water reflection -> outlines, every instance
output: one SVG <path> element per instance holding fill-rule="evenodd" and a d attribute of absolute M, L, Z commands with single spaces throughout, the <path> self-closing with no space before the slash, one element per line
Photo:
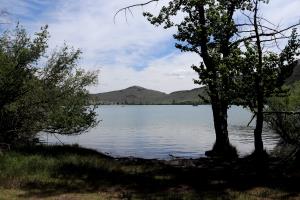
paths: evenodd
<path fill-rule="evenodd" d="M 212 120 L 212 114 L 210 106 L 199 106 L 197 107 L 189 106 L 102 106 L 97 110 L 99 117 L 102 121 L 98 126 L 88 131 L 88 133 L 78 136 L 58 136 L 61 141 L 68 144 L 78 143 L 82 146 L 95 149 L 99 151 L 108 153 L 114 156 L 131 156 L 147 158 L 170 159 L 170 155 L 188 158 L 195 158 L 204 156 L 205 151 L 210 150 L 214 142 L 215 138 Z M 233 145 L 235 145 L 241 155 L 245 155 L 253 151 L 253 124 L 248 127 L 246 127 L 252 116 L 248 110 L 234 106 L 229 109 L 229 125 L 230 139 Z M 263 137 L 267 150 L 271 150 L 276 145 L 278 138 L 272 131 L 265 129 Z M 52 143 L 57 143 L 57 139 L 50 135 L 47 142 Z M 47 138 L 43 136 L 44 141 Z"/>

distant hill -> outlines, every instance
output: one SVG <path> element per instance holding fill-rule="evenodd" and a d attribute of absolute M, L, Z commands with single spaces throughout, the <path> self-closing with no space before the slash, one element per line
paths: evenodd
<path fill-rule="evenodd" d="M 199 95 L 207 97 L 205 87 L 182 91 L 178 91 L 168 94 L 158 91 L 152 90 L 137 86 L 133 86 L 122 90 L 96 94 L 91 94 L 91 103 L 96 104 L 131 104 L 135 105 L 144 104 L 148 105 L 155 104 L 159 105 L 162 104 L 168 105 L 175 104 L 187 104 L 191 105 L 196 104 L 204 104 L 203 100 L 199 96 Z M 286 80 L 286 84 L 291 84 L 297 81 L 300 81 L 300 59 L 297 66 L 294 69 L 292 75 Z"/>
<path fill-rule="evenodd" d="M 200 95 L 204 97 L 207 97 L 206 89 L 205 88 L 207 87 L 201 87 L 203 88 L 198 88 L 190 90 L 178 91 L 171 93 L 165 98 L 166 102 L 171 102 L 171 103 L 175 101 L 175 104 L 180 104 L 182 103 L 187 104 L 191 104 L 204 103 L 202 99 L 198 96 Z"/>
<path fill-rule="evenodd" d="M 132 104 L 134 105 L 145 104 L 149 105 L 154 104 L 192 104 L 199 104 L 203 103 L 198 95 L 200 94 L 205 95 L 205 88 L 200 88 L 189 90 L 183 91 L 179 91 L 168 94 L 159 91 L 151 90 L 137 86 L 133 86 L 122 90 L 96 94 L 91 94 L 91 99 L 92 103 L 97 104 Z"/>

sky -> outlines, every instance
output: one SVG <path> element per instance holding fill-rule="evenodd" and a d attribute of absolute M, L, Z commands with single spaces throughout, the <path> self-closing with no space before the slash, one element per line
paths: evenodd
<path fill-rule="evenodd" d="M 118 9 L 131 4 L 144 2 L 144 0 L 0 0 L 1 9 L 6 11 L 10 14 L 0 20 L 10 23 L 1 26 L 8 28 L 13 28 L 18 21 L 32 34 L 40 30 L 40 27 L 48 24 L 51 37 L 49 41 L 50 51 L 58 48 L 65 43 L 76 48 L 81 49 L 83 53 L 80 62 L 80 66 L 86 70 L 91 71 L 98 71 L 99 75 L 99 79 L 98 84 L 89 88 L 91 93 L 96 93 L 122 89 L 135 85 L 168 93 L 175 91 L 192 89 L 198 86 L 193 83 L 193 79 L 197 79 L 197 74 L 191 69 L 191 65 L 200 63 L 201 59 L 198 55 L 190 53 L 183 53 L 174 47 L 175 42 L 172 36 L 177 31 L 174 29 L 165 30 L 161 27 L 156 27 L 150 24 L 142 15 L 143 11 L 149 11 L 153 13 L 158 13 L 160 7 L 166 4 L 170 0 L 161 0 L 157 5 L 156 3 L 143 7 L 139 7 L 132 9 L 133 15 L 128 14 L 126 19 L 123 12 L 117 16 L 115 23 L 113 19 L 115 13 Z M 275 24 L 285 25 L 300 22 L 300 0 L 271 0 L 268 6 L 263 6 L 260 14 L 267 18 Z"/>

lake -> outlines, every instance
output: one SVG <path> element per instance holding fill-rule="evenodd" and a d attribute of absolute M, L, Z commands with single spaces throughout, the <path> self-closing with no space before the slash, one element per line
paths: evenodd
<path fill-rule="evenodd" d="M 211 107 L 207 105 L 196 106 L 182 105 L 169 105 L 171 106 L 151 105 L 148 106 L 143 105 L 139 106 L 101 106 L 97 109 L 98 117 L 101 121 L 98 126 L 79 136 L 57 136 L 64 144 L 78 144 L 81 146 L 94 149 L 101 152 L 117 157 L 125 157 L 129 156 L 145 158 L 169 159 L 173 156 L 185 158 L 196 158 L 203 157 L 205 152 L 211 149 L 215 140 L 212 112 Z M 237 147 L 239 154 L 242 156 L 249 154 L 254 150 L 253 137 L 254 122 L 248 128 L 247 125 L 252 117 L 252 113 L 245 109 L 236 106 L 232 106 L 229 111 L 229 130 L 230 140 L 233 145 Z M 268 151 L 272 150 L 279 140 L 278 136 L 270 130 L 265 129 L 263 135 L 265 147 Z M 50 135 L 43 135 L 42 138 L 45 142 L 52 143 L 59 143 L 55 137 Z"/>

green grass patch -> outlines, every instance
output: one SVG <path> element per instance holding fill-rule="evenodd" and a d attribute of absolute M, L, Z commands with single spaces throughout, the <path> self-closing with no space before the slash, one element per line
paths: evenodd
<path fill-rule="evenodd" d="M 3 199 L 242 199 L 296 199 L 300 197 L 297 185 L 299 179 L 293 177 L 293 180 L 273 178 L 269 180 L 267 176 L 260 179 L 262 175 L 250 175 L 246 171 L 237 172 L 231 167 L 219 167 L 212 163 L 205 166 L 203 162 L 200 163 L 202 167 L 198 168 L 176 167 L 164 162 L 152 160 L 128 159 L 115 159 L 92 150 L 82 148 L 74 146 L 36 146 L 32 147 L 19 147 L 0 156 L 0 200 Z"/>

